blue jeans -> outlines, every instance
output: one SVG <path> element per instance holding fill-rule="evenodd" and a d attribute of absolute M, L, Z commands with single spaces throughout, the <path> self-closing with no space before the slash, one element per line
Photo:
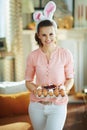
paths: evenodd
<path fill-rule="evenodd" d="M 52 104 L 48 105 L 44 105 L 40 103 L 34 102 L 30 102 L 28 110 L 29 114 L 34 130 L 61 130 L 63 129 L 66 118 L 67 110 L 67 104 L 59 105 Z"/>

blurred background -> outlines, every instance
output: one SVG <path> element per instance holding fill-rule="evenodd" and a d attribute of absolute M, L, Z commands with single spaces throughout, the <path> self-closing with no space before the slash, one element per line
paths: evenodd
<path fill-rule="evenodd" d="M 24 80 L 25 70 L 26 61 L 27 57 L 30 52 L 38 47 L 34 39 L 35 29 L 35 24 L 36 24 L 33 20 L 32 16 L 35 10 L 43 11 L 44 7 L 49 0 L 0 0 L 0 82 L 7 81 L 20 81 Z M 63 47 L 68 48 L 70 49 L 73 55 L 75 64 L 75 90 L 78 91 L 82 91 L 87 85 L 87 75 L 86 71 L 87 67 L 86 53 L 87 47 L 87 4 L 86 0 L 53 0 L 56 4 L 57 7 L 54 16 L 54 18 L 56 22 L 58 27 L 58 32 L 57 30 L 58 36 L 58 44 Z"/>
<path fill-rule="evenodd" d="M 27 57 L 30 52 L 35 49 L 38 48 L 37 44 L 34 38 L 35 34 L 36 24 L 33 20 L 32 16 L 33 16 L 34 11 L 41 11 L 43 12 L 44 7 L 49 0 L 0 0 L 0 110 L 1 108 L 0 115 L 0 130 L 24 130 L 22 129 L 31 130 L 31 126 L 27 109 L 30 101 L 30 93 L 27 89 L 25 85 L 25 70 Z M 57 25 L 57 44 L 61 46 L 62 47 L 67 48 L 72 52 L 74 60 L 74 69 L 75 73 L 74 77 L 75 81 L 74 85 L 71 90 L 69 94 L 69 100 L 67 112 L 67 119 L 64 128 L 64 130 L 87 130 L 87 0 L 53 0 L 56 4 L 56 8 L 57 6 L 54 16 L 54 20 L 56 21 Z"/>

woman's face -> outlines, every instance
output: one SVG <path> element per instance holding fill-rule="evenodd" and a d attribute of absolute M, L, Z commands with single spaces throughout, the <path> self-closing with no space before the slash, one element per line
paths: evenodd
<path fill-rule="evenodd" d="M 56 36 L 55 29 L 53 26 L 50 26 L 46 27 L 41 27 L 39 30 L 38 36 L 41 41 L 43 45 L 43 46 L 47 46 L 55 43 Z"/>

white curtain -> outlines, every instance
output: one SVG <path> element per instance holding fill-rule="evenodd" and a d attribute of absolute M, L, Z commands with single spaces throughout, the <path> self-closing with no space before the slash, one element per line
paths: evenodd
<path fill-rule="evenodd" d="M 24 56 L 23 51 L 22 36 L 22 27 L 23 29 L 22 24 L 22 7 L 21 0 L 8 0 L 9 4 L 8 2 L 8 9 L 7 22 L 7 26 L 6 30 L 7 28 L 6 35 L 7 45 L 8 51 L 9 51 L 13 52 L 14 58 L 15 60 L 14 65 L 15 67 L 13 68 L 15 68 L 14 72 L 15 76 L 15 80 L 18 81 L 24 80 L 24 59 L 23 54 Z"/>

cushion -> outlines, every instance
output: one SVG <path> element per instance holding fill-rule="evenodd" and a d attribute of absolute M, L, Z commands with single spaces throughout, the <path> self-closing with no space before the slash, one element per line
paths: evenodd
<path fill-rule="evenodd" d="M 30 115 L 17 115 L 19 116 L 8 117 L 0 118 L 0 130 L 33 130 L 32 127 L 31 122 L 29 116 Z"/>
<path fill-rule="evenodd" d="M 28 92 L 23 92 L 16 94 L 0 94 L 0 117 L 6 116 L 10 116 L 23 114 L 27 114 L 28 112 L 28 106 L 30 99 L 29 98 L 30 92 L 26 91 Z"/>
<path fill-rule="evenodd" d="M 25 80 L 21 81 L 13 82 L 6 82 L 8 81 L 2 82 L 0 82 L 0 94 L 10 94 L 22 92 L 27 91 L 27 89 L 25 85 Z"/>
<path fill-rule="evenodd" d="M 24 122 L 16 122 L 14 123 L 5 125 L 1 126 L 0 125 L 0 130 L 33 130 L 33 129 L 30 123 Z"/>

